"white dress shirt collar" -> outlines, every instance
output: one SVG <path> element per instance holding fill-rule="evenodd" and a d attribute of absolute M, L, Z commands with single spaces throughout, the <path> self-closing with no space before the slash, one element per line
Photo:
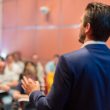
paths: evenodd
<path fill-rule="evenodd" d="M 106 45 L 106 43 L 102 41 L 96 41 L 90 40 L 92 41 L 88 41 L 83 44 L 81 48 L 85 47 L 86 45 L 93 44 L 102 44 Z"/>

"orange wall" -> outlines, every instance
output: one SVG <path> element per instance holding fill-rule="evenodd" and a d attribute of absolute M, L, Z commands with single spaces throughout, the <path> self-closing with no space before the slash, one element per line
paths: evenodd
<path fill-rule="evenodd" d="M 78 41 L 78 34 L 79 29 L 74 27 L 75 24 L 79 24 L 80 22 L 80 18 L 83 12 L 85 7 L 89 2 L 94 1 L 99 1 L 104 2 L 110 4 L 110 0 L 3 0 L 3 34 L 1 47 L 1 51 L 5 49 L 9 52 L 13 52 L 13 51 L 17 50 L 21 51 L 24 57 L 29 58 L 33 55 L 31 54 L 37 53 L 40 57 L 42 60 L 46 60 L 51 59 L 53 55 L 57 53 L 61 54 L 78 49 L 81 46 Z M 45 6 L 49 7 L 50 11 L 48 18 L 44 15 L 41 13 L 40 8 L 41 6 Z M 110 44 L 109 41 L 108 44 Z"/>

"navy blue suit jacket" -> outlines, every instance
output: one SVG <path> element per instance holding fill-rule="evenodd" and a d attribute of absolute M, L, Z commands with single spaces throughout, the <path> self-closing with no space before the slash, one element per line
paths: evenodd
<path fill-rule="evenodd" d="M 54 82 L 50 92 L 47 96 L 45 96 L 39 91 L 34 91 L 30 96 L 30 102 L 31 102 L 35 105 L 37 110 L 110 110 L 110 51 L 106 45 L 102 44 L 90 44 L 77 51 L 61 56 L 55 72 Z"/>

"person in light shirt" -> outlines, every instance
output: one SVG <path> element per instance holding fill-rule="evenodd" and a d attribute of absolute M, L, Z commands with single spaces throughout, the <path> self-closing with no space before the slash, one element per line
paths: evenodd
<path fill-rule="evenodd" d="M 6 59 L 6 64 L 4 70 L 4 74 L 6 81 L 7 85 L 9 85 L 11 87 L 15 87 L 18 83 L 19 76 L 20 74 L 19 67 L 15 64 L 13 56 L 13 54 L 9 54 Z"/>
<path fill-rule="evenodd" d="M 57 53 L 56 55 L 54 55 L 53 59 L 46 63 L 45 68 L 45 70 L 46 74 L 51 73 L 49 72 L 55 73 L 56 66 L 58 62 L 59 56 Z"/>

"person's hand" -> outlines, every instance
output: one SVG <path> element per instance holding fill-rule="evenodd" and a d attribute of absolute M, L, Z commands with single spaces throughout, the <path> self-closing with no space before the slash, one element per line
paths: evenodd
<path fill-rule="evenodd" d="M 22 82 L 22 86 L 24 90 L 25 90 L 28 95 L 32 93 L 33 91 L 40 90 L 40 86 L 38 81 L 35 81 L 29 78 L 28 80 L 24 75 Z"/>
<path fill-rule="evenodd" d="M 16 87 L 18 85 L 18 81 L 11 81 L 5 84 L 11 88 L 12 87 Z"/>

